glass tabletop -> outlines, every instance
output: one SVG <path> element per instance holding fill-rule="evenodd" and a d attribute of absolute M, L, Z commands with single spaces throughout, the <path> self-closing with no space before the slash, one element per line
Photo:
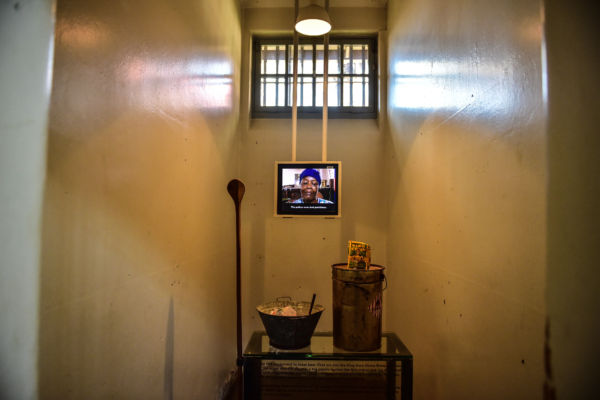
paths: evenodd
<path fill-rule="evenodd" d="M 382 360 L 386 359 L 393 360 L 412 359 L 412 355 L 395 333 L 389 332 L 382 333 L 381 347 L 376 351 L 358 352 L 348 351 L 335 347 L 333 343 L 333 336 L 331 332 L 317 332 L 313 334 L 310 345 L 299 349 L 291 350 L 284 350 L 273 347 L 269 343 L 269 338 L 265 331 L 255 331 L 252 335 L 250 340 L 242 356 L 248 358 L 271 359 L 347 359 Z"/>

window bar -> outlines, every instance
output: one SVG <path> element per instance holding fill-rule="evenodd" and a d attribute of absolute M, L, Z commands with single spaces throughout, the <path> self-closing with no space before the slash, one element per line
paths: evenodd
<path fill-rule="evenodd" d="M 275 78 L 275 96 L 275 107 L 279 106 L 278 97 L 279 99 L 279 45 L 276 45 L 275 56 L 276 71 L 275 72 L 276 77 Z"/>
<path fill-rule="evenodd" d="M 289 47 L 286 43 L 285 46 L 285 76 L 284 80 L 285 92 L 284 107 L 289 105 L 288 101 L 289 97 L 289 88 L 288 90 L 289 82 L 289 75 L 288 77 L 289 71 Z"/>
<path fill-rule="evenodd" d="M 366 79 L 365 76 L 363 76 L 362 80 L 362 105 L 364 108 L 365 104 L 365 83 Z M 362 52 L 362 69 L 363 75 L 365 74 L 365 54 L 366 56 L 365 50 L 365 46 L 363 45 L 361 50 Z"/>
<path fill-rule="evenodd" d="M 354 73 L 353 56 L 353 45 L 349 45 L 350 49 L 349 55 L 350 57 L 350 85 L 349 83 L 350 91 L 349 95 L 350 99 L 350 104 L 351 108 L 354 104 L 353 103 L 353 77 Z"/>
<path fill-rule="evenodd" d="M 261 86 L 262 102 L 262 106 L 266 106 L 266 77 L 263 75 L 261 78 Z M 263 72 L 263 74 L 266 74 L 266 54 L 265 47 L 267 46 L 261 46 L 261 68 Z"/>
<path fill-rule="evenodd" d="M 303 93 L 304 95 L 304 77 L 303 75 L 299 78 L 300 90 L 300 99 L 299 106 L 304 106 L 303 99 L 304 101 Z M 299 55 L 301 55 L 301 57 L 299 56 L 298 64 L 302 63 L 302 73 L 304 74 L 305 73 L 304 68 L 304 49 L 302 46 L 301 50 L 301 52 L 299 48 Z"/>
<path fill-rule="evenodd" d="M 338 85 L 338 103 L 337 105 L 341 107 L 343 104 L 342 95 L 343 97 L 343 74 L 342 67 L 339 63 L 343 62 L 342 53 L 342 45 L 340 44 L 338 48 L 338 56 L 339 54 L 338 63 L 340 72 Z"/>
<path fill-rule="evenodd" d="M 299 76 L 300 93 L 299 98 L 298 106 L 301 107 L 305 106 L 304 105 L 304 101 L 303 103 L 304 97 L 303 98 L 304 90 L 304 78 L 303 76 Z"/>
<path fill-rule="evenodd" d="M 343 85 L 344 80 L 343 61 L 343 45 L 341 42 L 338 49 L 339 58 L 338 58 L 340 74 L 339 77 L 340 80 L 338 86 L 338 90 L 339 96 L 338 100 L 339 102 L 339 106 L 342 107 L 344 106 L 343 101 L 343 92 L 344 94 Z"/>

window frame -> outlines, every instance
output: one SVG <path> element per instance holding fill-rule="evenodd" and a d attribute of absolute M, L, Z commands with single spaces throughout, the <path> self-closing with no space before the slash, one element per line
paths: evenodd
<path fill-rule="evenodd" d="M 251 118 L 291 118 L 292 106 L 260 106 L 261 52 L 261 45 L 286 45 L 285 63 L 286 67 L 284 74 L 286 81 L 285 85 L 286 91 L 286 102 L 289 96 L 287 92 L 293 80 L 293 71 L 286 71 L 289 67 L 289 45 L 293 45 L 293 36 L 252 36 L 252 51 L 251 114 Z M 340 35 L 330 35 L 329 44 L 340 44 L 340 51 L 343 51 L 343 45 L 350 44 L 368 44 L 368 59 L 369 69 L 368 74 L 369 102 L 370 106 L 362 107 L 328 106 L 328 118 L 334 119 L 338 118 L 353 119 L 376 119 L 378 108 L 378 91 L 379 87 L 377 77 L 377 35 L 358 35 L 354 36 Z M 298 106 L 298 118 L 322 118 L 322 106 Z M 313 55 L 316 54 L 316 45 L 323 44 L 323 36 L 319 37 L 299 37 L 298 44 L 313 44 Z M 343 58 L 340 58 L 340 74 L 328 74 L 329 77 L 334 76 L 340 76 L 340 85 L 343 91 L 343 78 L 352 74 L 343 74 Z M 313 78 L 323 75 L 315 73 L 315 57 L 313 56 Z M 316 87 L 316 83 L 313 79 L 313 87 Z M 343 103 L 343 95 L 340 99 Z"/>

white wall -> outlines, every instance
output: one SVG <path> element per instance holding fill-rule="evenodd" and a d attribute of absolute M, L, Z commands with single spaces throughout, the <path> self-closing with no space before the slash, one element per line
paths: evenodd
<path fill-rule="evenodd" d="M 396 286 L 388 294 L 388 326 L 399 334 L 415 355 L 415 399 L 533 399 L 542 397 L 546 259 L 546 138 L 542 80 L 543 18 L 540 1 L 451 1 L 410 0 L 388 2 L 389 55 L 389 140 L 386 153 L 389 175 L 388 280 Z"/>
<path fill-rule="evenodd" d="M 37 395 L 38 309 L 41 210 L 45 170 L 46 135 L 53 51 L 54 1 L 4 1 L 0 3 L 0 399 L 35 399 Z"/>

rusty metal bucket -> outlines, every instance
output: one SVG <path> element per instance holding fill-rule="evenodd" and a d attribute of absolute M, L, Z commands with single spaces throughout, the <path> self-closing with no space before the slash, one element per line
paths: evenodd
<path fill-rule="evenodd" d="M 385 279 L 384 271 L 385 267 L 378 265 L 372 264 L 368 270 L 360 269 L 349 269 L 346 263 L 332 265 L 333 299 L 333 334 L 334 346 L 349 351 L 371 351 L 379 349 L 381 345 L 382 317 L 383 283 Z"/>
<path fill-rule="evenodd" d="M 324 309 L 323 305 L 315 304 L 310 315 L 308 314 L 310 310 L 310 302 L 293 302 L 290 297 L 285 297 L 289 300 L 283 300 L 286 298 L 279 298 L 275 301 L 265 303 L 257 307 L 258 312 L 269 337 L 269 341 L 271 346 L 281 349 L 296 349 L 308 346 L 317 324 Z M 291 305 L 298 312 L 298 316 L 288 316 L 272 315 L 271 312 L 274 308 L 279 308 Z"/>

